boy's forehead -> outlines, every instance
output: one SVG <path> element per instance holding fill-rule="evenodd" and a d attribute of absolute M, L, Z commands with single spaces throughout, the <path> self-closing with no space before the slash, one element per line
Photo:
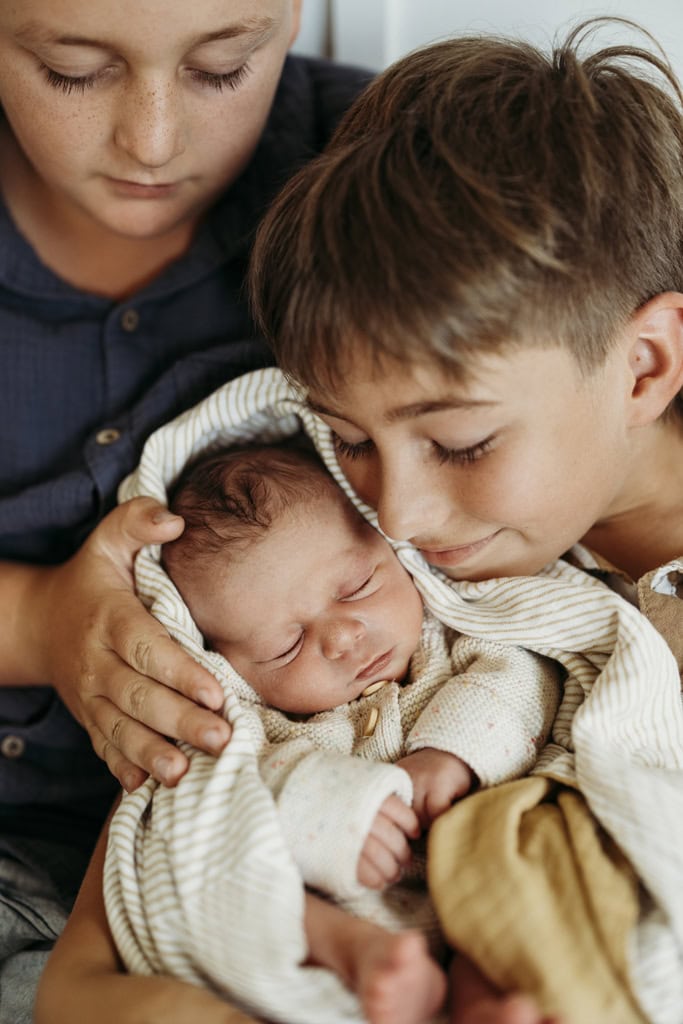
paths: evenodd
<path fill-rule="evenodd" d="M 360 423 L 371 421 L 389 425 L 436 413 L 453 411 L 466 416 L 504 407 L 510 409 L 534 403 L 535 384 L 540 385 L 539 398 L 545 401 L 549 393 L 564 391 L 580 384 L 583 374 L 577 362 L 568 350 L 560 346 L 514 345 L 496 355 L 488 354 L 471 362 L 466 371 L 452 372 L 435 362 L 401 364 L 396 360 L 385 360 L 378 364 L 362 359 L 340 379 L 335 389 L 308 389 L 308 402 L 312 409 L 322 415 Z"/>
<path fill-rule="evenodd" d="M 466 373 L 460 369 L 451 371 L 435 362 L 408 363 L 392 359 L 372 361 L 359 352 L 359 357 L 330 388 L 308 388 L 308 402 L 313 410 L 324 415 L 339 415 L 343 412 L 365 407 L 379 409 L 381 403 L 382 415 L 389 423 L 433 411 L 468 408 L 491 404 L 496 400 L 487 385 L 487 368 L 483 360 L 478 368 L 473 367 Z"/>
<path fill-rule="evenodd" d="M 63 42 L 65 35 L 67 43 L 98 41 L 98 34 L 125 22 L 131 35 L 151 17 L 158 26 L 158 18 L 162 16 L 169 29 L 175 24 L 175 7 L 183 11 L 182 26 L 196 35 L 196 42 L 202 41 L 205 32 L 225 39 L 267 31 L 291 9 L 298 7 L 297 0 L 195 0 L 189 16 L 187 5 L 176 0 L 170 5 L 166 2 L 148 5 L 146 9 L 128 0 L 116 5 L 114 17 L 110 0 L 23 0 L 22 4 L 12 8 L 0 3 L 0 19 L 7 22 L 30 43 Z M 77 31 L 64 33 L 63 24 L 75 25 Z"/>

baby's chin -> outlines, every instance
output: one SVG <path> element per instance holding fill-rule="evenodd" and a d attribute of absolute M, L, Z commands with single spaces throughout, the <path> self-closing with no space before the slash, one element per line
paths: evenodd
<path fill-rule="evenodd" d="M 385 686 L 394 682 L 400 685 L 407 681 L 408 675 L 408 664 L 406 664 L 402 671 L 388 673 L 385 677 L 366 684 L 363 688 L 356 693 L 356 698 L 361 698 L 370 696 L 379 691 Z"/>

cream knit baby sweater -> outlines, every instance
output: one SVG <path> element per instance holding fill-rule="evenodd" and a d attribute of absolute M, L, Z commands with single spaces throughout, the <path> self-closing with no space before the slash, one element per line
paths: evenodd
<path fill-rule="evenodd" d="M 437 929 L 423 899 L 414 899 L 416 870 L 410 874 L 410 892 L 377 894 L 364 888 L 355 879 L 360 852 L 382 801 L 394 791 L 411 803 L 410 777 L 399 767 L 387 771 L 387 765 L 426 746 L 457 755 L 471 767 L 484 787 L 522 776 L 532 769 L 549 733 L 560 699 L 560 676 L 556 664 L 517 647 L 462 636 L 445 627 L 426 612 L 419 646 L 411 660 L 409 679 L 403 685 L 391 680 L 369 695 L 302 721 L 263 705 L 245 681 L 237 685 L 238 695 L 249 716 L 262 777 L 276 799 L 282 832 L 306 883 L 352 906 L 355 911 L 393 928 L 412 926 Z"/>

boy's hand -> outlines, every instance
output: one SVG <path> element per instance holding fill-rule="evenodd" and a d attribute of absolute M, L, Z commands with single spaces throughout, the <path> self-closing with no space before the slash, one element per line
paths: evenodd
<path fill-rule="evenodd" d="M 113 510 L 93 532 L 78 553 L 64 565 L 38 570 L 34 584 L 30 587 L 23 616 L 28 618 L 33 657 L 39 659 L 32 676 L 54 685 L 74 716 L 87 729 L 95 750 L 126 790 L 138 787 L 149 773 L 166 785 L 175 785 L 188 767 L 187 757 L 164 737 L 183 739 L 211 753 L 220 753 L 230 736 L 228 723 L 207 708 L 220 709 L 224 698 L 218 681 L 179 647 L 134 595 L 133 558 L 145 544 L 169 541 L 181 534 L 184 522 L 151 499 L 140 497 Z"/>
<path fill-rule="evenodd" d="M 465 795 L 471 789 L 474 779 L 473 772 L 461 759 L 452 754 L 432 748 L 425 748 L 406 756 L 397 762 L 397 765 L 407 771 L 413 783 L 413 806 L 422 829 L 427 829 L 433 820 L 450 807 L 455 800 Z"/>
<path fill-rule="evenodd" d="M 420 831 L 416 813 L 396 795 L 391 795 L 382 804 L 361 852 L 357 870 L 358 881 L 364 886 L 374 889 L 383 889 L 399 879 L 403 868 L 410 862 L 411 854 L 408 840 L 418 838 Z"/>

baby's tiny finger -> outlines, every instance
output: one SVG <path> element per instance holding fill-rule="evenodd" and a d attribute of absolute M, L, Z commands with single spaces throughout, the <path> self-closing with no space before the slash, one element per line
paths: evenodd
<path fill-rule="evenodd" d="M 365 854 L 375 867 L 380 883 L 376 888 L 382 888 L 397 881 L 401 875 L 401 863 L 391 848 L 386 845 L 384 841 L 376 836 L 373 831 L 368 837 L 365 844 Z"/>
<path fill-rule="evenodd" d="M 403 832 L 407 836 L 414 839 L 419 837 L 420 833 L 420 822 L 416 810 L 408 805 L 401 799 L 397 796 L 393 795 L 386 800 L 382 809 L 384 813 L 392 819 Z"/>

